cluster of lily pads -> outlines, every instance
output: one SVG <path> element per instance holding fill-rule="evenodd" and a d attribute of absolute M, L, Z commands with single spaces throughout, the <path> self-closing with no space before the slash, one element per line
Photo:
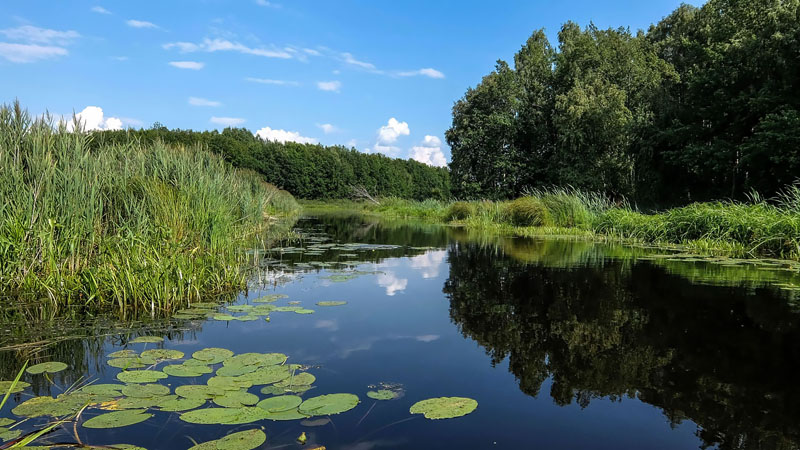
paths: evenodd
<path fill-rule="evenodd" d="M 193 424 L 238 425 L 268 420 L 276 421 L 307 420 L 316 417 L 323 418 L 353 410 L 361 401 L 358 395 L 350 393 L 333 393 L 304 398 L 304 394 L 313 388 L 316 377 L 308 371 L 308 366 L 287 363 L 287 355 L 280 353 L 252 353 L 236 354 L 224 348 L 208 348 L 194 352 L 188 359 L 181 351 L 171 349 L 151 349 L 138 352 L 127 348 L 108 354 L 108 366 L 123 369 L 115 376 L 120 383 L 90 384 L 69 390 L 55 397 L 41 396 L 32 398 L 11 409 L 14 415 L 25 418 L 49 417 L 64 418 L 86 410 L 85 417 L 96 411 L 103 411 L 82 422 L 83 428 L 94 429 L 118 428 L 137 424 L 154 417 L 156 412 L 179 413 L 180 420 Z M 410 413 L 433 419 L 460 417 L 473 411 L 478 405 L 474 400 L 460 397 L 443 397 L 424 400 L 411 406 Z M 233 449 L 252 449 L 262 444 L 267 437 L 257 429 L 226 436 L 220 440 L 198 444 L 194 449 L 228 448 Z M 367 392 L 367 397 L 377 400 L 394 400 L 402 397 L 403 391 L 399 385 L 382 384 Z M 26 371 L 32 375 L 54 373 L 65 369 L 68 365 L 58 362 L 47 362 L 29 367 Z M 19 438 L 20 431 L 12 429 L 17 421 L 0 417 L 0 440 Z M 190 379 L 211 375 L 205 382 L 182 384 L 173 389 L 159 382 L 170 377 Z M 11 392 L 22 392 L 31 385 L 19 381 Z M 133 341 L 144 343 L 158 341 L 159 337 L 143 336 Z M 0 387 L 8 390 L 13 383 L 2 381 Z M 255 387 L 258 393 L 249 392 Z"/>
<path fill-rule="evenodd" d="M 298 301 L 290 301 L 285 305 L 275 305 L 277 301 L 289 297 L 284 294 L 270 294 L 252 300 L 252 304 L 223 305 L 210 302 L 198 302 L 176 312 L 173 317 L 179 319 L 197 320 L 202 319 L 210 319 L 220 321 L 239 321 L 243 322 L 261 320 L 271 322 L 271 312 L 291 312 L 302 315 L 313 314 L 315 310 L 303 307 Z M 344 301 L 320 301 L 315 304 L 321 307 L 341 306 L 348 303 Z M 224 311 L 219 310 L 224 307 Z"/>

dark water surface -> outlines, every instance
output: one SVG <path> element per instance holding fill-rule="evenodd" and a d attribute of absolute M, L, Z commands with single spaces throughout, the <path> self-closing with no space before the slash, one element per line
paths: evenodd
<path fill-rule="evenodd" d="M 288 362 L 309 365 L 317 380 L 303 398 L 332 393 L 356 393 L 362 401 L 355 409 L 332 417 L 324 426 L 308 427 L 297 421 L 262 421 L 245 425 L 192 425 L 179 420 L 179 414 L 153 410 L 154 417 L 138 425 L 102 431 L 63 425 L 41 442 L 60 443 L 80 441 L 87 445 L 132 444 L 149 449 L 181 449 L 234 432 L 263 426 L 268 438 L 263 448 L 392 449 L 689 449 L 696 448 L 751 449 L 794 449 L 800 447 L 800 318 L 796 274 L 773 265 L 658 257 L 659 251 L 554 239 L 530 240 L 481 236 L 443 227 L 383 223 L 359 217 L 329 217 L 302 219 L 297 227 L 312 239 L 302 249 L 272 256 L 276 260 L 235 303 L 244 305 L 265 294 L 288 294 L 274 305 L 297 301 L 315 313 L 272 312 L 269 321 L 141 321 L 109 325 L 99 319 L 70 328 L 68 320 L 6 325 L 0 336 L 2 347 L 26 343 L 21 328 L 34 328 L 52 338 L 64 326 L 63 340 L 39 348 L 26 346 L 0 352 L 0 379 L 11 380 L 27 357 L 63 361 L 71 367 L 47 380 L 43 376 L 24 375 L 33 386 L 12 399 L 0 416 L 13 418 L 11 408 L 35 395 L 57 395 L 81 378 L 112 384 L 120 370 L 105 365 L 107 354 L 122 349 L 172 348 L 187 354 L 208 347 L 222 347 L 237 352 L 279 352 L 290 356 Z M 410 405 L 420 400 L 440 396 L 472 397 L 480 403 L 474 413 L 456 419 L 430 420 L 408 414 Z M 405 395 L 397 400 L 377 402 L 365 396 L 369 386 L 381 383 L 401 384 Z M 166 337 L 164 344 L 125 344 L 141 331 Z M 173 388 L 182 384 L 204 384 L 211 375 L 194 378 L 169 378 L 160 382 Z M 310 249 L 324 242 L 370 244 L 348 250 Z M 18 426 L 28 432 L 49 421 L 39 417 Z M 316 301 L 347 300 L 346 306 L 318 307 Z M 81 421 L 103 412 L 91 408 L 84 411 Z M 294 442 L 302 431 L 309 437 L 306 446 Z M 248 391 L 267 398 L 256 385 Z"/>

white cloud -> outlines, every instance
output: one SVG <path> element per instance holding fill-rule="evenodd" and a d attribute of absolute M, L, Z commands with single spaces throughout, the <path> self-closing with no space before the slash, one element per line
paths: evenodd
<path fill-rule="evenodd" d="M 222 117 L 211 116 L 210 122 L 217 125 L 229 127 L 232 127 L 243 124 L 246 120 L 242 118 Z"/>
<path fill-rule="evenodd" d="M 113 14 L 108 10 L 106 9 L 101 6 L 95 6 L 91 8 L 91 11 L 96 13 L 103 14 Z"/>
<path fill-rule="evenodd" d="M 410 267 L 420 271 L 425 279 L 437 277 L 446 257 L 446 250 L 437 250 L 435 251 L 430 251 L 424 254 L 416 256 L 410 258 Z"/>
<path fill-rule="evenodd" d="M 412 71 L 399 72 L 398 76 L 404 77 L 419 76 L 424 76 L 437 79 L 442 79 L 446 76 L 441 72 L 435 69 L 431 68 L 423 68 L 418 70 Z"/>
<path fill-rule="evenodd" d="M 321 129 L 322 129 L 325 134 L 329 134 L 338 132 L 340 131 L 338 127 L 334 126 L 335 125 L 324 123 L 326 124 L 318 124 L 317 126 Z"/>
<path fill-rule="evenodd" d="M 280 80 L 248 77 L 244 80 L 251 82 L 263 84 L 276 85 L 295 86 L 299 86 L 299 83 L 295 81 Z"/>
<path fill-rule="evenodd" d="M 61 31 L 50 29 L 46 29 L 29 25 L 24 25 L 14 28 L 4 29 L 0 30 L 0 34 L 4 35 L 8 39 L 14 41 L 20 41 L 29 44 L 52 45 L 64 46 L 68 45 L 80 37 L 80 34 L 73 30 Z"/>
<path fill-rule="evenodd" d="M 350 139 L 346 144 L 347 147 L 353 148 L 357 147 L 358 141 L 355 139 Z"/>
<path fill-rule="evenodd" d="M 440 337 L 440 335 L 430 334 L 428 335 L 420 335 L 415 337 L 416 340 L 420 342 L 429 343 L 438 340 Z"/>
<path fill-rule="evenodd" d="M 265 0 L 256 0 L 255 3 L 260 6 L 262 6 L 274 8 L 281 8 L 281 5 L 276 3 Z"/>
<path fill-rule="evenodd" d="M 346 52 L 341 54 L 342 61 L 349 65 L 353 66 L 358 67 L 365 70 L 376 73 L 382 73 L 374 64 L 362 61 L 356 59 L 352 54 Z"/>
<path fill-rule="evenodd" d="M 201 62 L 189 61 L 173 61 L 168 64 L 176 68 L 194 70 L 199 70 L 203 68 L 205 64 Z"/>
<path fill-rule="evenodd" d="M 315 144 L 319 141 L 315 138 L 302 136 L 299 132 L 289 131 L 281 129 L 273 129 L 267 126 L 258 130 L 255 135 L 265 140 L 283 142 L 281 143 L 290 142 L 294 142 L 308 144 Z"/>
<path fill-rule="evenodd" d="M 102 108 L 95 106 L 88 106 L 73 116 L 80 122 L 81 126 L 84 131 L 103 130 L 118 130 L 122 129 L 122 120 L 117 117 L 111 117 L 105 118 Z M 74 131 L 74 120 L 65 120 L 68 131 Z"/>
<path fill-rule="evenodd" d="M 193 106 L 216 107 L 221 106 L 221 102 L 209 100 L 204 98 L 196 97 L 189 97 L 188 103 Z"/>
<path fill-rule="evenodd" d="M 338 81 L 321 81 L 317 83 L 318 89 L 325 91 L 336 92 L 338 93 L 340 91 L 342 84 Z"/>
<path fill-rule="evenodd" d="M 29 63 L 44 59 L 48 59 L 60 56 L 64 56 L 69 53 L 65 48 L 53 46 L 43 46 L 32 44 L 21 44 L 0 42 L 0 56 L 14 63 Z"/>
<path fill-rule="evenodd" d="M 237 42 L 219 38 L 212 39 L 206 38 L 202 43 L 180 42 L 167 43 L 162 45 L 165 50 L 173 49 L 177 49 L 181 52 L 185 53 L 201 51 L 209 52 L 230 51 L 247 54 L 272 58 L 279 58 L 288 59 L 292 58 L 292 54 L 283 49 L 271 48 L 255 48 L 249 47 Z"/>
<path fill-rule="evenodd" d="M 397 141 L 400 136 L 406 136 L 410 134 L 410 130 L 407 122 L 401 122 L 393 117 L 388 120 L 387 125 L 382 126 L 378 131 L 378 144 L 391 144 Z"/>
<path fill-rule="evenodd" d="M 394 296 L 398 292 L 402 291 L 406 289 L 408 284 L 408 279 L 404 279 L 398 278 L 393 272 L 390 272 L 379 275 L 377 278 L 377 281 L 380 286 L 386 288 L 386 295 L 390 296 Z"/>
<path fill-rule="evenodd" d="M 426 135 L 422 143 L 418 146 L 412 147 L 409 156 L 409 158 L 425 164 L 438 167 L 445 167 L 447 163 L 446 159 L 441 149 L 441 140 L 435 136 Z"/>
<path fill-rule="evenodd" d="M 126 21 L 127 25 L 134 28 L 159 28 L 159 26 L 151 22 L 132 19 L 130 19 Z"/>
<path fill-rule="evenodd" d="M 138 119 L 125 117 L 121 117 L 119 118 L 123 123 L 129 127 L 141 127 L 145 124 L 144 123 L 143 121 Z"/>

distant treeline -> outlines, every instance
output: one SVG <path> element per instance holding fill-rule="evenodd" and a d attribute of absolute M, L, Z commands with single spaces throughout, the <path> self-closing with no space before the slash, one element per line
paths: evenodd
<path fill-rule="evenodd" d="M 201 143 L 236 166 L 255 170 L 264 176 L 266 181 L 288 191 L 297 197 L 308 199 L 352 198 L 354 189 L 362 187 L 370 196 L 391 196 L 409 199 L 448 198 L 450 193 L 448 169 L 432 167 L 412 160 L 393 159 L 379 154 L 367 154 L 340 146 L 326 146 L 288 142 L 284 143 L 262 140 L 246 129 L 228 128 L 221 132 L 213 131 L 170 130 L 156 123 L 151 129 L 97 132 L 93 134 L 95 145 L 141 141 L 148 143 L 160 140 L 167 144 L 179 144 L 187 146 Z"/>
<path fill-rule="evenodd" d="M 591 25 L 583 29 L 573 22 L 566 23 L 559 32 L 557 49 L 549 42 L 543 30 L 535 31 L 514 57 L 513 67 L 503 61 L 453 106 L 453 127 L 445 134 L 452 151 L 451 176 L 454 195 L 461 198 L 511 198 L 532 188 L 560 185 L 626 196 L 640 202 L 664 205 L 719 198 L 743 199 L 753 189 L 768 197 L 800 177 L 800 0 L 711 0 L 699 8 L 684 4 L 645 32 L 632 33 L 625 28 L 603 30 Z"/>

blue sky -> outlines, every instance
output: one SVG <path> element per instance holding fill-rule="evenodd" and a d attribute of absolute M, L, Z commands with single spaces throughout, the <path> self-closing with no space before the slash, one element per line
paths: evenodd
<path fill-rule="evenodd" d="M 605 27 L 626 26 L 645 29 L 680 5 L 678 0 L 457 1 L 378 1 L 204 0 L 116 1 L 6 0 L 0 3 L 0 83 L 5 103 L 17 98 L 33 113 L 49 112 L 59 115 L 80 111 L 87 126 L 96 128 L 147 127 L 158 121 L 170 128 L 221 129 L 228 125 L 243 126 L 268 138 L 337 144 L 441 165 L 450 155 L 443 136 L 449 126 L 451 105 L 492 69 L 497 58 L 510 60 L 534 29 L 545 27 L 553 43 L 560 25 L 568 20 Z"/>

